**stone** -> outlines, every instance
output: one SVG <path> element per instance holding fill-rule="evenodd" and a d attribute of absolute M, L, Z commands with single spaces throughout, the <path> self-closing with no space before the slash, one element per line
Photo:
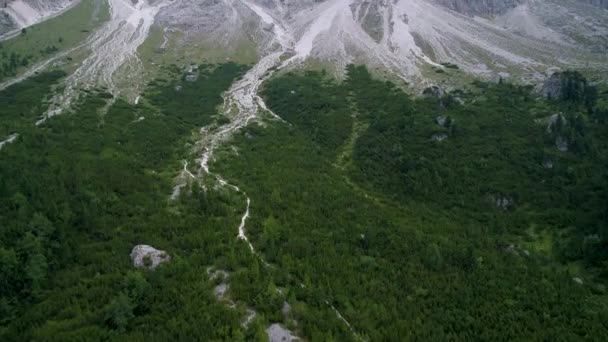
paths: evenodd
<path fill-rule="evenodd" d="M 445 91 L 441 88 L 437 86 L 432 86 L 425 89 L 424 90 L 422 94 L 427 97 L 437 98 L 441 98 L 445 95 Z"/>
<path fill-rule="evenodd" d="M 497 208 L 505 211 L 513 207 L 515 203 L 514 199 L 511 197 L 500 195 L 491 195 L 490 198 Z"/>
<path fill-rule="evenodd" d="M 185 81 L 188 82 L 195 82 L 197 81 L 199 76 L 198 75 L 197 73 L 186 74 Z"/>
<path fill-rule="evenodd" d="M 171 260 L 171 258 L 165 251 L 156 249 L 154 247 L 147 245 L 136 245 L 132 250 L 130 256 L 134 266 L 140 268 L 154 269 L 163 263 Z"/>
<path fill-rule="evenodd" d="M 431 138 L 434 141 L 441 142 L 447 139 L 448 137 L 449 136 L 445 133 L 436 133 L 438 134 L 433 134 Z"/>
<path fill-rule="evenodd" d="M 445 116 L 437 116 L 435 120 L 438 125 L 442 127 L 446 127 L 445 126 L 447 122 L 447 117 Z"/>
<path fill-rule="evenodd" d="M 551 134 L 552 132 L 553 134 L 554 130 L 560 121 L 563 126 L 565 126 L 568 124 L 566 119 L 562 113 L 557 113 L 552 115 L 551 115 L 548 120 L 547 127 L 547 133 Z"/>
<path fill-rule="evenodd" d="M 569 150 L 569 144 L 567 140 L 567 139 L 562 136 L 557 136 L 555 142 L 556 148 L 561 152 L 568 152 Z"/>
<path fill-rule="evenodd" d="M 294 336 L 292 332 L 281 325 L 276 323 L 269 326 L 266 330 L 268 337 L 269 342 L 288 342 L 301 341 L 297 336 Z"/>
<path fill-rule="evenodd" d="M 559 99 L 562 93 L 562 89 L 561 72 L 555 72 L 549 77 L 544 81 L 540 87 L 540 94 L 544 97 L 548 99 Z"/>
<path fill-rule="evenodd" d="M 229 285 L 225 283 L 221 283 L 215 287 L 214 290 L 214 295 L 219 299 L 224 298 L 229 288 Z"/>

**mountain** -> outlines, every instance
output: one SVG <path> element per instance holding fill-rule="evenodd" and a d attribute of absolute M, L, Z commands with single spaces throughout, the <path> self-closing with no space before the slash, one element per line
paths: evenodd
<path fill-rule="evenodd" d="M 302 0 L 186 0 L 174 1 L 152 0 L 109 0 L 111 7 L 116 8 L 115 19 L 120 20 L 136 14 L 131 9 L 159 8 L 155 21 L 169 32 L 179 32 L 181 48 L 205 42 L 206 46 L 219 49 L 217 53 L 229 58 L 245 42 L 256 47 L 260 56 L 279 51 L 290 57 L 278 67 L 296 67 L 311 60 L 333 65 L 336 74 L 343 74 L 344 68 L 349 63 L 364 63 L 375 69 L 384 69 L 414 84 L 424 84 L 446 65 L 455 65 L 467 73 L 486 78 L 507 77 L 536 82 L 555 67 L 577 67 L 606 72 L 605 54 L 608 49 L 608 24 L 605 12 L 587 4 L 606 7 L 605 0 L 395 0 Z M 36 0 L 5 0 L 1 33 L 25 27 L 61 12 L 78 2 L 69 0 L 54 1 Z"/>

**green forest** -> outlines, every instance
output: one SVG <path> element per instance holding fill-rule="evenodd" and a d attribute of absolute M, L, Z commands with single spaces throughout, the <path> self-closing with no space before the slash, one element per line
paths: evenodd
<path fill-rule="evenodd" d="M 149 84 L 139 104 L 134 106 L 99 89 L 85 93 L 73 109 L 38 126 L 33 125 L 45 110 L 52 87 L 65 76 L 61 71 L 44 73 L 0 92 L 0 138 L 18 132 L 18 140 L 0 149 L 0 341 L 265 341 L 267 325 L 279 322 L 308 341 L 579 340 L 604 341 L 608 333 L 608 91 L 590 85 L 578 72 L 564 72 L 559 98 L 541 99 L 530 86 L 478 82 L 440 95 L 412 96 L 395 84 L 373 77 L 365 67 L 349 66 L 345 81 L 336 81 L 322 72 L 282 73 L 266 82 L 262 94 L 269 108 L 281 118 L 252 122 L 222 147 L 210 169 L 244 191 L 251 200 L 247 233 L 258 254 L 254 255 L 236 233 L 246 205 L 244 196 L 205 177 L 192 182 L 174 202 L 169 198 L 185 159 L 193 166 L 200 127 L 224 124 L 228 119 L 218 113 L 224 91 L 248 69 L 245 65 L 200 65 L 198 80 L 189 79 L 175 65 Z M 134 269 L 128 254 L 137 244 L 148 244 L 168 252 L 172 259 L 154 270 Z M 218 281 L 208 277 L 209 267 L 229 271 L 232 308 L 213 294 Z M 258 313 L 249 325 L 242 324 L 249 307 Z M 286 301 L 292 307 L 288 318 L 282 311 Z"/>

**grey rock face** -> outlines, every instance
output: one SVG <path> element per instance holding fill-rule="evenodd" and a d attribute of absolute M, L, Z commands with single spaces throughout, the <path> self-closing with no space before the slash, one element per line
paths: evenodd
<path fill-rule="evenodd" d="M 562 89 L 561 74 L 557 72 L 554 73 L 542 83 L 540 90 L 540 94 L 544 97 L 550 99 L 558 99 L 561 95 Z"/>
<path fill-rule="evenodd" d="M 493 16 L 505 13 L 507 11 L 526 1 L 527 0 L 433 0 L 441 5 L 460 13 L 466 15 L 489 16 Z"/>

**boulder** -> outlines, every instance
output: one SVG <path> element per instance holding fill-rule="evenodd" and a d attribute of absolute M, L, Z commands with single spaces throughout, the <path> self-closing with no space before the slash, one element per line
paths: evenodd
<path fill-rule="evenodd" d="M 435 120 L 438 125 L 442 127 L 446 127 L 445 126 L 447 122 L 447 117 L 442 115 L 438 116 L 437 116 Z"/>
<path fill-rule="evenodd" d="M 198 73 L 190 73 L 185 76 L 185 81 L 188 82 L 195 82 L 197 81 L 199 76 Z"/>
<path fill-rule="evenodd" d="M 490 195 L 490 200 L 495 204 L 497 208 L 505 211 L 510 209 L 514 207 L 515 205 L 515 201 L 512 197 L 501 195 Z"/>
<path fill-rule="evenodd" d="M 431 138 L 434 141 L 441 142 L 447 139 L 448 137 L 449 136 L 445 133 L 436 133 L 438 134 L 433 134 Z"/>
<path fill-rule="evenodd" d="M 441 88 L 437 86 L 432 86 L 425 89 L 424 90 L 422 94 L 426 97 L 438 98 L 442 98 L 445 94 L 445 91 Z"/>
<path fill-rule="evenodd" d="M 268 340 L 271 342 L 287 342 L 300 341 L 300 339 L 296 336 L 289 330 L 277 323 L 275 323 L 266 328 L 266 332 L 268 336 Z"/>
<path fill-rule="evenodd" d="M 140 268 L 154 269 L 161 264 L 170 260 L 171 258 L 165 251 L 156 249 L 154 247 L 147 245 L 136 245 L 132 250 L 130 256 L 134 266 Z"/>
<path fill-rule="evenodd" d="M 550 99 L 557 99 L 561 97 L 562 91 L 562 81 L 560 72 L 555 72 L 543 82 L 540 88 L 540 94 L 544 97 Z"/>
<path fill-rule="evenodd" d="M 560 152 L 567 152 L 569 149 L 569 145 L 568 141 L 565 137 L 561 136 L 558 136 L 555 141 L 555 144 L 557 148 Z"/>
<path fill-rule="evenodd" d="M 219 284 L 214 288 L 214 295 L 217 297 L 215 298 L 221 299 L 225 297 L 229 289 L 229 284 L 223 282 Z"/>
<path fill-rule="evenodd" d="M 550 134 L 554 132 L 560 133 L 559 132 L 559 131 L 564 125 L 565 127 L 568 123 L 567 119 L 565 117 L 562 113 L 557 113 L 552 115 L 551 115 L 548 120 L 546 131 Z M 558 126 L 562 126 L 562 127 L 558 127 Z"/>

